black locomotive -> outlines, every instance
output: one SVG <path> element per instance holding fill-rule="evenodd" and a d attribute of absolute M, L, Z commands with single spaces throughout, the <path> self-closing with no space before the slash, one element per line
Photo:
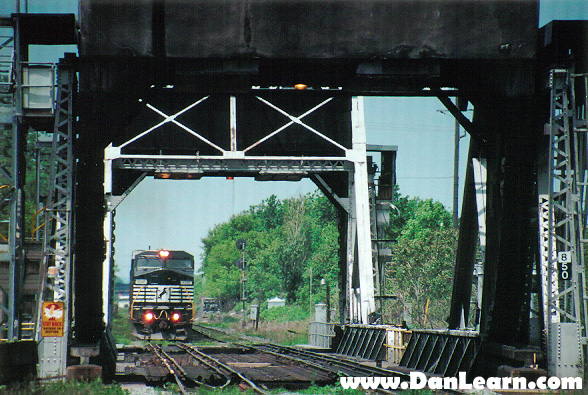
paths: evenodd
<path fill-rule="evenodd" d="M 137 251 L 133 252 L 130 277 L 130 316 L 139 337 L 149 337 L 160 332 L 163 338 L 172 338 L 189 336 L 194 315 L 194 256 L 184 251 L 157 250 L 159 251 Z"/>

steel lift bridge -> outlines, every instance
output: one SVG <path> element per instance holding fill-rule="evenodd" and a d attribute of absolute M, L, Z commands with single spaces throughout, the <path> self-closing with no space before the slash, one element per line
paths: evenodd
<path fill-rule="evenodd" d="M 109 331 L 115 207 L 145 177 L 196 179 L 205 176 L 247 176 L 262 180 L 296 180 L 309 176 L 328 197 L 340 212 L 340 311 L 345 330 L 342 352 L 352 355 L 383 344 L 378 327 L 371 325 L 378 315 L 378 301 L 382 295 L 378 227 L 370 215 L 392 199 L 395 147 L 373 147 L 366 144 L 362 96 L 437 96 L 471 137 L 451 307 L 447 327 L 436 331 L 415 331 L 401 363 L 408 368 L 447 375 L 460 371 L 489 376 L 528 364 L 531 357 L 554 376 L 585 376 L 587 295 L 584 275 L 586 139 L 586 23 L 553 23 L 538 31 L 538 1 L 457 1 L 444 2 L 385 0 L 362 3 L 343 1 L 218 1 L 188 2 L 168 0 L 129 2 L 81 0 L 78 32 L 72 16 L 17 14 L 3 20 L 13 35 L 4 41 L 3 50 L 13 48 L 3 92 L 11 97 L 12 163 L 2 171 L 10 208 L 7 253 L 9 280 L 2 288 L 5 331 L 10 338 L 22 338 L 22 288 L 27 275 L 23 215 L 24 136 L 38 129 L 52 136 L 50 183 L 44 208 L 45 221 L 37 307 L 44 301 L 63 301 L 66 319 L 63 337 L 43 337 L 38 318 L 34 319 L 41 377 L 62 376 L 70 364 L 102 364 L 105 377 L 113 373 L 114 351 Z M 21 104 L 34 83 L 24 83 L 28 45 L 77 42 L 80 56 L 66 55 L 57 67 L 57 92 L 50 116 L 52 127 L 34 121 L 40 116 Z M 369 150 L 384 151 L 378 191 L 370 182 Z M 471 121 L 461 113 L 469 104 L 475 111 Z M 473 280 L 479 290 L 472 298 Z"/>

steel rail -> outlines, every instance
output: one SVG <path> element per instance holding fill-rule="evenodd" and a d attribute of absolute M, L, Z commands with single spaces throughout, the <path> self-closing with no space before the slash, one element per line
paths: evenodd
<path fill-rule="evenodd" d="M 202 352 L 195 347 L 185 343 L 177 343 L 177 345 L 182 345 L 197 354 L 204 358 L 207 358 L 212 361 L 219 366 L 235 375 L 241 379 L 246 383 L 255 391 L 263 395 L 270 395 L 264 391 L 260 388 L 252 381 L 233 369 L 227 365 L 212 357 Z"/>
<path fill-rule="evenodd" d="M 371 375 L 388 376 L 392 375 L 401 377 L 404 379 L 409 379 L 409 375 L 405 373 L 395 371 L 371 366 L 367 366 L 356 362 L 350 362 L 337 358 L 305 350 L 299 350 L 289 347 L 269 343 L 253 346 L 253 347 L 262 351 L 265 349 L 270 349 L 281 354 L 293 354 L 304 359 L 304 358 L 311 359 L 315 361 L 321 361 L 328 365 L 338 369 L 338 373 L 345 374 L 354 374 Z"/>
<path fill-rule="evenodd" d="M 215 366 L 211 363 L 207 361 L 192 350 L 192 347 L 184 343 L 179 343 L 179 342 L 174 345 L 183 350 L 195 359 L 218 373 L 226 379 L 226 381 L 223 385 L 219 386 L 215 386 L 204 383 L 200 383 L 199 381 L 193 380 L 200 384 L 211 388 L 215 388 L 222 389 L 229 385 L 232 381 L 231 376 Z"/>
<path fill-rule="evenodd" d="M 410 374 L 371 366 L 364 365 L 358 362 L 351 362 L 328 355 L 306 350 L 300 350 L 290 347 L 274 344 L 269 343 L 262 343 L 252 346 L 235 343 L 231 343 L 235 346 L 265 353 L 305 364 L 326 372 L 351 376 L 378 376 L 383 377 L 394 376 L 399 377 L 405 381 L 410 381 Z M 386 394 L 399 394 L 402 389 L 393 390 L 389 389 L 378 388 L 374 392 Z M 444 389 L 441 393 L 462 395 L 463 391 Z M 227 335 L 224 331 L 195 324 L 197 326 L 203 329 L 207 329 Z M 293 354 L 298 356 L 289 355 L 287 354 Z"/>
<path fill-rule="evenodd" d="M 333 374 L 333 370 L 320 365 L 313 362 L 288 355 L 278 352 L 267 350 L 262 349 L 255 346 L 238 345 L 239 347 L 248 348 L 255 351 L 264 353 L 272 355 L 280 358 L 289 360 L 300 364 L 301 363 L 305 365 L 310 366 L 314 368 L 322 371 L 326 373 Z"/>
<path fill-rule="evenodd" d="M 335 365 L 339 368 L 343 366 L 349 369 L 348 371 L 338 370 L 338 373 L 348 375 L 381 377 L 394 376 L 400 377 L 404 381 L 410 381 L 410 374 L 361 364 L 350 362 L 334 357 L 306 350 L 300 350 L 290 347 L 278 345 L 270 343 L 253 346 L 252 348 L 265 352 L 270 352 L 262 349 L 266 348 L 278 350 L 278 354 L 283 355 L 284 352 L 296 354 L 300 356 L 322 361 L 330 366 Z M 389 394 L 395 394 L 404 393 L 405 391 L 401 389 L 393 390 L 379 388 L 373 391 L 378 393 Z M 459 390 L 443 389 L 439 393 L 455 395 L 462 395 L 465 393 Z M 301 360 L 306 362 L 304 359 Z"/>
<path fill-rule="evenodd" d="M 410 376 L 405 374 L 367 366 L 359 364 L 353 364 L 334 358 L 311 352 L 294 349 L 269 343 L 255 346 L 245 346 L 261 352 L 297 361 L 330 373 L 341 374 L 349 376 L 353 374 L 387 376 L 391 374 L 402 377 L 404 381 Z M 377 393 L 388 394 L 398 394 L 397 391 L 380 388 L 373 390 Z M 313 359 L 313 361 L 284 354 L 292 351 L 300 356 L 308 357 Z M 352 370 L 342 370 L 340 365 L 344 365 Z M 327 366 L 321 365 L 314 360 L 323 361 Z M 272 348 L 278 351 L 272 351 L 264 348 Z"/>
<path fill-rule="evenodd" d="M 317 360 L 321 360 L 325 363 L 334 364 L 345 367 L 350 370 L 338 370 L 337 373 L 347 374 L 354 373 L 365 373 L 375 375 L 375 374 L 383 376 L 392 374 L 406 378 L 410 378 L 406 373 L 389 370 L 345 361 L 341 359 L 334 357 L 306 350 L 299 350 L 294 348 L 278 345 L 269 342 L 252 346 L 236 343 L 232 343 L 236 346 L 265 352 L 272 354 L 271 348 L 274 354 L 283 357 L 290 358 L 294 360 L 296 359 L 284 353 L 293 354 L 307 358 L 305 359 L 298 359 L 298 362 L 303 362 L 317 368 L 330 371 L 334 371 L 321 365 L 313 364 L 307 359 L 310 358 Z M 203 329 L 220 333 L 224 335 L 229 335 L 223 331 L 213 328 L 206 327 L 196 324 L 193 326 Z M 198 331 L 195 327 L 194 329 Z"/>
<path fill-rule="evenodd" d="M 184 395 L 189 395 L 185 388 L 182 382 L 182 378 L 179 376 L 181 375 L 176 372 L 180 372 L 183 377 L 187 378 L 185 372 L 177 362 L 170 356 L 162 350 L 160 346 L 155 346 L 150 343 L 147 343 L 147 348 L 156 355 L 167 369 L 173 376 L 178 386 L 179 391 Z M 177 369 L 177 371 L 170 365 L 170 361 Z"/>

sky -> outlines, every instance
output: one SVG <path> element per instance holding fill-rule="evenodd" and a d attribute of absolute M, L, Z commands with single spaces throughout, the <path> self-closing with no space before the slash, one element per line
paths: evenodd
<path fill-rule="evenodd" d="M 236 178 L 232 181 L 221 178 L 203 178 L 197 181 L 159 180 L 147 178 L 118 206 L 115 219 L 116 223 L 115 261 L 119 269 L 118 277 L 128 281 L 132 250 L 152 248 L 180 249 L 194 254 L 199 265 L 202 248 L 201 240 L 215 225 L 229 220 L 231 216 L 239 213 L 273 194 L 282 199 L 311 192 L 317 189 L 308 178 L 298 182 L 257 182 L 249 178 Z M 454 130 L 454 120 L 436 98 L 399 98 L 365 97 L 365 116 L 368 144 L 398 145 L 397 170 L 397 181 L 401 194 L 437 200 L 443 203 L 448 210 L 452 210 Z M 588 19 L 588 0 L 545 0 L 540 3 L 539 27 L 555 19 Z M 26 2 L 29 12 L 77 13 L 77 0 L 20 0 L 22 12 Z M 53 48 L 49 51 L 39 49 L 31 51 L 31 61 L 57 61 L 64 51 L 74 51 L 75 47 Z M 463 190 L 464 171 L 469 137 L 465 136 L 460 143 L 460 191 Z M 0 14 L 5 15 L 15 11 L 16 0 L 0 0 Z"/>

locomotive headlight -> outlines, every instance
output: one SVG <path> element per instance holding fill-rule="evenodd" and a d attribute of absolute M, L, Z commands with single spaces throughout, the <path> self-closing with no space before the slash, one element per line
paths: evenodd
<path fill-rule="evenodd" d="M 136 279 L 135 282 L 135 284 L 139 285 L 143 285 L 148 283 L 147 279 Z"/>
<path fill-rule="evenodd" d="M 186 280 L 181 280 L 180 283 L 182 285 L 191 285 L 193 284 L 192 281 Z"/>
<path fill-rule="evenodd" d="M 146 311 L 143 316 L 143 320 L 147 323 L 151 323 L 155 319 L 155 315 L 153 312 L 149 311 Z"/>
<path fill-rule="evenodd" d="M 178 312 L 173 312 L 171 316 L 171 320 L 174 322 L 178 322 L 181 318 L 181 314 Z"/>
<path fill-rule="evenodd" d="M 166 259 L 170 257 L 170 251 L 166 250 L 160 250 L 159 253 L 159 257 L 162 259 Z"/>

